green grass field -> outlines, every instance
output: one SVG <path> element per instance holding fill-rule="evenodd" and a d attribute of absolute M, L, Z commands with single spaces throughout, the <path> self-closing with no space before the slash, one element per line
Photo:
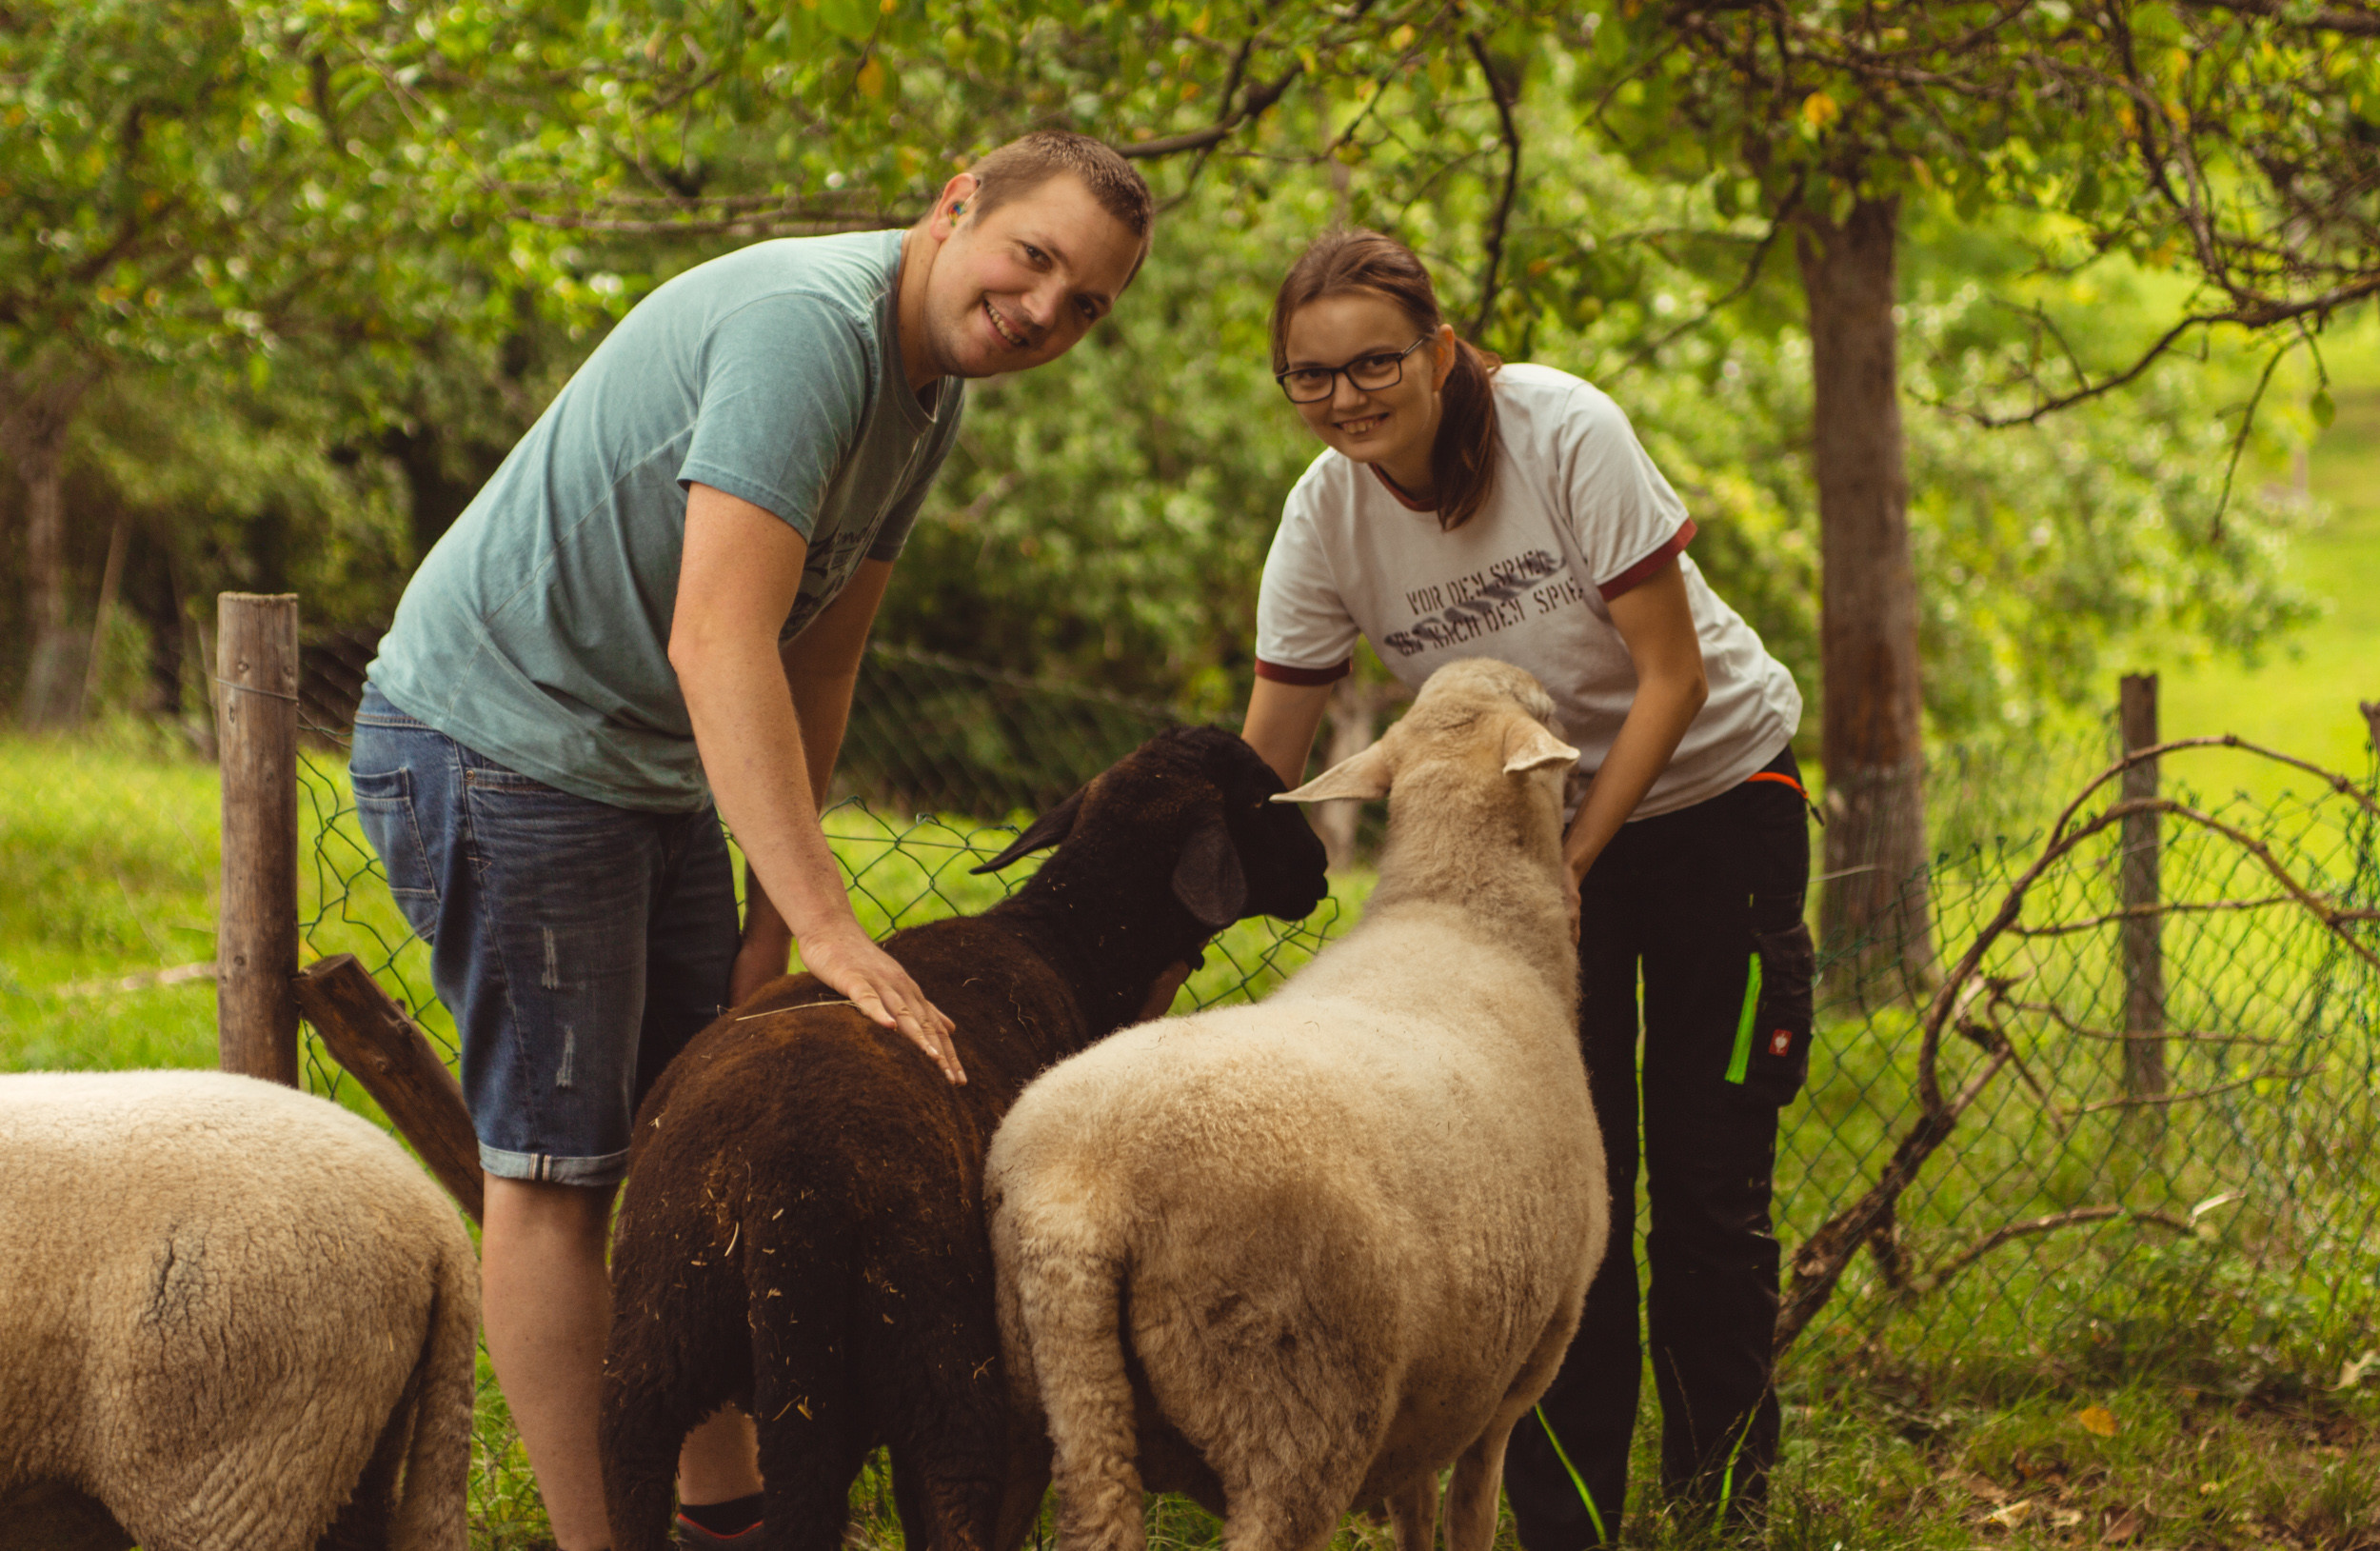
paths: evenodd
<path fill-rule="evenodd" d="M 2291 578 L 2327 604 L 2328 613 L 2255 667 L 2211 662 L 2165 672 L 2160 686 L 2162 732 L 2169 738 L 2231 732 L 2350 775 L 2362 776 L 2372 754 L 2359 701 L 2380 702 L 2380 366 L 2368 350 L 2346 361 L 2349 379 L 2335 387 L 2336 419 L 2316 440 L 2309 463 L 2309 490 L 2328 516 L 2292 545 L 2288 563 Z M 2227 779 L 2261 795 L 2304 782 L 2244 762 L 2216 760 Z"/>

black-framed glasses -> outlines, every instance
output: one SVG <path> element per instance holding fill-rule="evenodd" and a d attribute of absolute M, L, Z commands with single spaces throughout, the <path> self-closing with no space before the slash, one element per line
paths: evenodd
<path fill-rule="evenodd" d="M 1435 337 L 1426 333 L 1400 351 L 1369 353 L 1335 368 L 1299 367 L 1274 374 L 1291 403 L 1319 402 L 1331 398 L 1335 391 L 1335 379 L 1343 373 L 1357 388 L 1372 392 L 1399 384 L 1404 358 Z"/>

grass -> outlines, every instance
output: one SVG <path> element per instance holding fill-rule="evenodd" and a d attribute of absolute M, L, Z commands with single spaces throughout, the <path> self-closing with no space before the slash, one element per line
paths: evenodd
<path fill-rule="evenodd" d="M 1769 1543 L 1777 1548 L 2141 1545 L 2380 1547 L 2373 1486 L 2380 1443 L 2380 1361 L 2357 1366 L 2374 1338 L 2370 1255 L 2281 1255 L 2271 1215 L 2227 1210 L 2181 1241 L 2124 1225 L 2071 1230 L 1990 1259 L 1934 1300 L 1896 1304 L 1865 1258 L 1780 1375 L 1788 1420 Z M 209 958 L 216 840 L 214 775 L 131 728 L 71 743 L 0 744 L 0 1068 L 213 1064 L 211 988 L 206 982 L 131 990 L 88 989 L 95 983 Z M 1909 1117 L 1906 1010 L 1836 1020 L 1824 1038 L 1814 1090 L 1788 1114 L 1780 1202 L 1788 1245 L 1868 1178 Z M 1986 1221 L 2090 1200 L 2125 1133 L 2112 1124 L 2054 1138 L 2007 1079 L 1907 1202 L 1908 1243 L 1921 1263 Z M 357 950 L 411 987 L 437 1030 L 422 953 L 368 876 L 334 762 L 314 765 L 300 807 L 312 951 Z M 1008 885 L 964 870 L 997 840 L 969 827 L 915 826 L 846 807 L 829 822 L 870 927 L 989 903 Z M 498 1393 L 483 1367 L 473 1511 L 475 1546 L 527 1551 L 545 1540 L 545 1521 Z M 2273 975 L 2302 971 L 2301 948 L 2224 919 L 2174 939 L 2176 959 L 2222 953 L 2228 968 L 2176 986 L 2214 1009 L 2276 1004 Z M 1259 989 L 1311 951 L 1315 938 L 1248 923 L 1226 935 L 1182 1004 Z M 2105 1012 L 2108 946 L 2105 936 L 2025 948 L 2033 978 L 2082 977 L 2075 995 Z M 1638 1491 L 1623 1534 L 1631 1547 L 1713 1544 L 1708 1525 Z M 2305 1180 L 2369 1183 L 2369 1118 L 2362 1140 L 2333 1135 L 2334 1156 L 2291 1155 Z M 1165 1503 L 1151 1518 L 1153 1545 L 1216 1545 L 1219 1527 L 1188 1504 Z M 880 1470 L 854 1492 L 857 1537 L 887 1547 L 899 1541 Z M 2086 909 L 2107 884 L 2103 856 L 2045 885 L 2047 910 Z M 1945 902 L 1946 933 L 1997 901 L 1986 879 Z M 1649 1386 L 1636 1480 L 1653 1479 L 1657 1428 Z M 1351 1520 L 1339 1546 L 1386 1551 L 1386 1528 Z M 2304 1096 L 2266 1102 L 2260 1113 L 2330 1112 Z M 2185 1154 L 2168 1192 L 2194 1188 Z M 371 1113 L 352 1084 L 337 1084 L 340 1100 Z"/>
<path fill-rule="evenodd" d="M 2335 387 L 2336 418 L 2315 440 L 2309 460 L 2308 491 L 2328 516 L 2293 543 L 2287 563 L 2291 579 L 2327 604 L 2328 612 L 2270 660 L 2252 667 L 2228 662 L 2198 664 L 2164 673 L 2160 686 L 2162 730 L 2168 738 L 2231 731 L 2350 774 L 2361 774 L 2371 756 L 2369 731 L 2356 706 L 2359 700 L 2380 701 L 2380 350 L 2369 344 L 2347 363 Z M 2226 769 L 2244 788 L 2265 797 L 2291 785 L 2303 791 L 2304 779 L 2239 761 Z"/>

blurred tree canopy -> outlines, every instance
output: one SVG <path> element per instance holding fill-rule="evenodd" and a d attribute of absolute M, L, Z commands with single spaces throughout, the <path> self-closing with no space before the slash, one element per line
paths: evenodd
<path fill-rule="evenodd" d="M 1247 686 L 1256 582 L 1282 495 L 1315 449 L 1269 383 L 1262 325 L 1276 281 L 1307 239 L 1336 220 L 1391 229 L 1431 260 L 1451 317 L 1492 349 L 1573 369 L 1613 391 L 1697 515 L 1704 569 L 1793 667 L 1821 717 L 1839 690 L 1825 667 L 1829 404 L 1811 265 L 1885 211 L 1883 320 L 1892 427 L 1862 456 L 1898 455 L 1910 693 L 1934 737 L 2026 726 L 2101 694 L 2109 652 L 2253 651 L 2305 613 L 2274 567 L 2295 509 L 2251 477 L 2301 425 L 2251 408 L 2267 367 L 2241 340 L 2304 346 L 2372 284 L 2373 19 L 2360 5 L 1544 6 L 744 0 L 0 0 L 1 425 L 55 427 L 55 517 L 44 517 L 39 450 L 10 430 L 0 684 L 25 699 L 37 638 L 88 635 L 119 522 L 133 535 L 121 585 L 160 697 L 193 675 L 185 646 L 218 586 L 298 587 L 317 622 L 385 618 L 408 570 L 608 324 L 661 279 L 747 240 L 909 222 L 972 156 L 1041 123 L 1093 131 L 1140 159 L 1164 204 L 1153 258 L 1113 319 L 1056 366 L 986 385 L 898 576 L 881 631 L 922 647 L 1232 713 Z M 59 537 L 51 587 L 37 551 L 44 520 Z"/>

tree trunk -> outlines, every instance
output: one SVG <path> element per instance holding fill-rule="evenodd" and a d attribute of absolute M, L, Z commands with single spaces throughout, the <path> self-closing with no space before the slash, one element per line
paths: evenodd
<path fill-rule="evenodd" d="M 1896 377 L 1895 268 L 1896 201 L 1861 200 L 1839 226 L 1815 214 L 1804 216 L 1795 238 L 1813 343 L 1815 469 L 1821 519 L 1823 756 L 1827 799 L 1820 922 L 1822 939 L 1852 984 L 1881 999 L 1915 992 L 1931 979 L 1934 960 L 1928 898 L 1916 590 L 1907 514 L 1908 490 Z"/>
<path fill-rule="evenodd" d="M 69 719 L 81 686 L 81 638 L 68 624 L 65 567 L 64 467 L 67 434 L 90 377 L 69 369 L 42 376 L 0 374 L 0 447 L 14 464 L 27 495 L 26 614 L 30 658 L 19 720 L 30 730 L 50 727 Z"/>

